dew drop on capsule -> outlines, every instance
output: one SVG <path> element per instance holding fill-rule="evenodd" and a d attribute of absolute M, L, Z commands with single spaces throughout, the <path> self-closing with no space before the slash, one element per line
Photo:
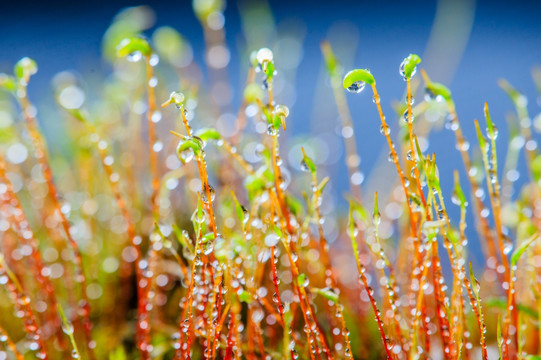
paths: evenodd
<path fill-rule="evenodd" d="M 452 203 L 458 206 L 460 206 L 462 204 L 460 198 L 456 192 L 453 192 L 452 195 L 451 199 Z"/>
<path fill-rule="evenodd" d="M 387 125 L 381 125 L 380 128 L 380 133 L 383 135 L 389 135 L 390 133 L 390 127 Z"/>
<path fill-rule="evenodd" d="M 366 83 L 363 81 L 359 81 L 352 83 L 346 90 L 352 93 L 359 93 L 364 90 Z"/>
<path fill-rule="evenodd" d="M 278 131 L 273 124 L 269 124 L 267 128 L 267 134 L 272 136 L 276 136 L 278 133 Z"/>
<path fill-rule="evenodd" d="M 303 159 L 300 163 L 300 167 L 302 171 L 306 172 L 310 172 L 310 169 L 307 164 L 305 160 Z"/>
<path fill-rule="evenodd" d="M 202 149 L 204 149 L 206 147 L 207 143 L 203 139 L 199 137 L 194 135 L 194 136 L 191 137 L 195 140 L 196 140 L 201 148 Z"/>
<path fill-rule="evenodd" d="M 407 80 L 405 72 L 405 67 L 407 63 L 407 59 L 408 58 L 404 59 L 400 65 L 399 69 L 399 73 L 403 78 L 404 82 L 405 81 Z M 413 77 L 416 73 L 417 67 L 414 67 L 412 73 L 411 72 L 411 77 Z"/>
<path fill-rule="evenodd" d="M 139 51 L 135 51 L 130 53 L 126 56 L 127 61 L 132 62 L 137 62 L 141 60 L 142 58 L 142 53 Z"/>
<path fill-rule="evenodd" d="M 189 162 L 193 159 L 195 155 L 193 149 L 189 148 L 183 150 L 178 153 L 179 158 L 183 164 L 185 164 Z"/>

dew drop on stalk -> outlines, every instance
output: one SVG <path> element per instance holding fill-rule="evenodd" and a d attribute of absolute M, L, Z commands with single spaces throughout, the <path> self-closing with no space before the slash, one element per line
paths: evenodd
<path fill-rule="evenodd" d="M 513 243 L 511 239 L 507 236 L 506 235 L 502 235 L 504 245 L 503 249 L 503 253 L 506 255 L 510 254 L 513 248 Z"/>
<path fill-rule="evenodd" d="M 215 197 L 215 191 L 213 187 L 209 184 L 207 184 L 208 188 L 208 192 L 207 193 L 207 189 L 203 188 L 200 194 L 201 194 L 201 199 L 204 203 L 208 203 L 209 201 L 208 197 L 208 193 L 210 193 L 210 200 L 211 202 L 214 201 Z"/>
<path fill-rule="evenodd" d="M 365 87 L 366 83 L 362 81 L 358 81 L 353 83 L 347 88 L 347 92 L 348 91 L 352 93 L 359 93 L 363 91 Z"/>
<path fill-rule="evenodd" d="M 159 123 L 162 118 L 162 113 L 159 111 L 157 110 L 153 112 L 151 116 L 151 119 L 153 123 Z"/>
<path fill-rule="evenodd" d="M 208 256 L 209 255 L 214 251 L 214 242 L 210 240 L 206 243 L 205 244 L 203 250 L 204 255 Z"/>
<path fill-rule="evenodd" d="M 403 114 L 403 119 L 406 123 L 410 123 L 410 116 L 409 111 L 407 108 Z M 411 119 L 412 124 L 415 119 L 415 117 L 412 113 L 411 118 Z"/>
<path fill-rule="evenodd" d="M 270 124 L 269 124 L 267 128 L 267 134 L 272 136 L 276 136 L 278 134 L 278 130 L 276 129 L 274 125 Z"/>
<path fill-rule="evenodd" d="M 389 135 L 390 133 L 390 127 L 387 125 L 381 125 L 380 128 L 380 133 L 383 135 Z"/>
<path fill-rule="evenodd" d="M 158 55 L 156 54 L 152 54 L 149 59 L 149 62 L 150 66 L 154 67 L 157 66 L 160 60 Z"/>
<path fill-rule="evenodd" d="M 413 157 L 412 152 L 411 150 L 408 150 L 406 156 L 407 160 L 412 161 L 413 161 Z"/>
<path fill-rule="evenodd" d="M 246 208 L 245 206 L 241 206 L 241 207 L 243 214 L 243 222 L 244 224 L 248 223 L 250 217 L 250 213 L 249 212 Z"/>

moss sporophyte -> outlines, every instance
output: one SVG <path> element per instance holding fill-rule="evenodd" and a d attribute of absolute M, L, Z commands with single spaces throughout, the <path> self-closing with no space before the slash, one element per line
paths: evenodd
<path fill-rule="evenodd" d="M 104 58 L 112 64 L 112 73 L 102 81 L 85 81 L 66 71 L 54 77 L 53 89 L 64 131 L 61 150 L 43 135 L 41 116 L 28 93 L 39 65 L 27 56 L 16 63 L 13 73 L 0 74 L 2 130 L 0 141 L 0 283 L 3 308 L 0 318 L 0 358 L 83 359 L 408 359 L 487 359 L 498 351 L 500 359 L 536 360 L 540 356 L 541 287 L 540 283 L 541 161 L 536 140 L 541 127 L 530 119 L 525 96 L 504 80 L 500 84 L 518 113 L 509 124 L 508 141 L 501 136 L 487 104 L 478 104 L 486 119 L 466 125 L 477 134 L 476 146 L 465 137 L 451 90 L 428 77 L 416 53 L 397 60 L 397 84 L 405 84 L 404 96 L 395 107 L 395 116 L 386 117 L 376 82 L 378 74 L 365 68 L 344 71 L 328 40 L 320 46 L 337 112 L 339 132 L 344 141 L 344 175 L 329 167 L 322 155 L 323 144 L 311 138 L 291 136 L 292 123 L 301 118 L 283 90 L 280 54 L 265 46 L 246 55 L 246 82 L 236 92 L 241 95 L 239 109 L 223 99 L 232 89 L 226 69 L 230 54 L 224 40 L 224 5 L 221 1 L 197 0 L 193 7 L 204 30 L 208 79 L 204 81 L 188 40 L 171 27 L 161 27 L 145 38 L 144 7 L 123 10 L 104 37 Z M 350 111 L 347 103 L 357 101 L 371 91 L 381 137 L 388 150 L 392 173 L 387 173 L 388 190 L 375 193 L 364 189 L 358 142 L 373 134 L 355 132 L 360 114 Z M 452 136 L 465 169 L 451 169 L 429 148 L 427 139 L 435 127 L 434 112 L 451 132 L 437 136 Z M 347 178 L 349 212 L 330 199 L 341 178 Z M 484 263 L 474 267 L 468 252 L 472 243 L 482 247 Z M 526 174 L 516 184 L 521 151 L 525 153 Z M 443 185 L 454 179 L 451 192 Z"/>

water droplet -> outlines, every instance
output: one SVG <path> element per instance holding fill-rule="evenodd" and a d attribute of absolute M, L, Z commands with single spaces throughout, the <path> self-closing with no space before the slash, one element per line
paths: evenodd
<path fill-rule="evenodd" d="M 153 151 L 156 152 L 160 152 L 163 148 L 164 146 L 162 142 L 160 141 L 156 141 L 153 145 Z"/>
<path fill-rule="evenodd" d="M 245 224 L 249 221 L 250 215 L 249 211 L 245 208 L 247 207 L 242 206 L 241 207 L 243 214 L 244 218 L 243 216 L 243 223 L 245 223 Z"/>
<path fill-rule="evenodd" d="M 188 148 L 178 152 L 178 154 L 179 160 L 184 164 L 188 163 L 193 160 L 195 156 L 194 152 L 192 148 Z"/>
<path fill-rule="evenodd" d="M 389 135 L 391 131 L 390 132 L 390 128 L 389 126 L 385 124 L 386 125 L 381 125 L 380 128 L 380 133 L 383 135 Z"/>
<path fill-rule="evenodd" d="M 347 90 L 348 91 L 352 93 L 360 93 L 365 87 L 366 83 L 362 81 L 359 81 L 355 82 L 348 87 Z"/>
<path fill-rule="evenodd" d="M 72 324 L 70 323 L 63 323 L 62 325 L 62 329 L 64 333 L 68 335 L 72 335 L 74 332 L 74 328 Z"/>
<path fill-rule="evenodd" d="M 158 123 L 162 118 L 162 113 L 159 111 L 157 110 L 152 113 L 151 119 L 153 123 Z"/>
<path fill-rule="evenodd" d="M 487 133 L 487 137 L 492 140 L 496 140 L 498 136 L 499 132 L 498 128 L 494 125 L 493 126 L 493 131 L 492 133 L 488 131 L 488 128 L 486 129 Z"/>
<path fill-rule="evenodd" d="M 304 159 L 300 162 L 300 167 L 302 171 L 306 172 L 310 172 L 310 169 Z"/>
<path fill-rule="evenodd" d="M 213 252 L 214 248 L 214 244 L 213 241 L 209 240 L 209 241 L 205 243 L 203 250 L 203 253 L 208 256 L 209 255 Z"/>
<path fill-rule="evenodd" d="M 460 198 L 459 197 L 457 193 L 453 191 L 451 199 L 453 204 L 460 206 L 461 204 Z"/>
<path fill-rule="evenodd" d="M 207 189 L 202 189 L 201 193 L 200 191 L 201 196 L 201 200 L 205 203 L 209 203 L 208 194 L 210 194 L 210 200 L 211 202 L 214 201 L 215 197 L 215 191 L 213 187 L 209 184 L 208 185 L 208 191 L 207 193 Z"/>
<path fill-rule="evenodd" d="M 506 235 L 502 235 L 504 245 L 503 250 L 504 254 L 507 255 L 510 253 L 513 248 L 513 243 L 511 239 L 507 236 Z"/>
<path fill-rule="evenodd" d="M 267 134 L 272 136 L 276 136 L 278 134 L 278 130 L 273 126 L 275 125 L 269 124 L 267 128 Z"/>
<path fill-rule="evenodd" d="M 158 55 L 156 54 L 152 54 L 150 57 L 149 62 L 150 66 L 155 67 L 157 64 L 158 66 L 159 60 L 160 60 Z"/>
<path fill-rule="evenodd" d="M 273 53 L 270 49 L 266 48 L 263 48 L 259 49 L 256 55 L 256 59 L 259 65 L 263 64 L 265 62 L 269 62 L 273 60 Z"/>
<path fill-rule="evenodd" d="M 155 88 L 157 86 L 158 82 L 158 81 L 157 77 L 154 76 L 150 78 L 148 82 L 148 86 L 152 88 Z"/>
<path fill-rule="evenodd" d="M 428 101 L 433 101 L 440 102 L 444 101 L 444 98 L 440 95 L 436 95 L 433 91 L 428 88 L 425 88 L 425 100 Z"/>
<path fill-rule="evenodd" d="M 405 68 L 405 67 L 407 63 L 407 59 L 404 59 L 400 65 L 399 70 L 399 74 L 403 77 L 404 81 L 406 81 Z M 412 78 L 416 73 L 416 71 L 417 67 L 415 67 L 412 72 L 411 75 Z"/>
<path fill-rule="evenodd" d="M 197 141 L 201 149 L 204 149 L 205 148 L 207 143 L 204 140 L 197 136 L 192 136 L 193 139 Z"/>
<path fill-rule="evenodd" d="M 137 62 L 141 60 L 143 56 L 142 57 L 142 53 L 139 51 L 135 51 L 127 55 L 126 59 L 130 62 Z"/>
<path fill-rule="evenodd" d="M 407 108 L 403 114 L 403 119 L 406 123 L 410 123 L 410 115 L 408 110 Z M 411 119 L 412 124 L 415 119 L 415 117 L 412 113 L 411 118 Z"/>

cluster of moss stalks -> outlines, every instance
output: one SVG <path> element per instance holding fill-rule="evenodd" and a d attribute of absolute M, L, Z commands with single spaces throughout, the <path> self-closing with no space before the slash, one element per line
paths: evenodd
<path fill-rule="evenodd" d="M 12 74 L 0 74 L 1 112 L 22 120 L 3 127 L 0 161 L 0 278 L 2 305 L 0 320 L 0 358 L 171 359 L 489 359 L 540 359 L 541 349 L 541 240 L 541 160 L 525 97 L 507 83 L 500 83 L 516 107 L 517 116 L 511 120 L 505 164 L 498 169 L 497 128 L 485 103 L 483 126 L 475 119 L 478 146 L 473 147 L 463 134 L 450 90 L 421 72 L 424 87 L 415 75 L 422 59 L 413 53 L 403 60 L 398 70 L 406 85 L 404 100 L 397 106 L 399 137 L 392 138 L 373 74 L 367 69 L 354 69 L 344 76 L 329 43 L 322 43 L 322 53 L 342 123 L 350 187 L 349 211 L 338 220 L 339 236 L 331 248 L 326 238 L 323 195 L 329 179 L 314 159 L 316 148 L 301 148 L 302 193 L 290 188 L 291 174 L 281 157 L 279 135 L 285 131 L 290 110 L 273 95 L 273 84 L 277 73 L 273 52 L 266 47 L 253 52 L 239 110 L 227 137 L 213 124 L 223 110 L 204 94 L 205 85 L 187 80 L 191 68 L 181 64 L 187 46 L 172 28 L 160 29 L 154 49 L 149 40 L 137 34 L 139 25 L 124 14 L 111 26 L 105 39 L 116 46 L 113 76 L 98 87 L 96 107 L 87 106 L 80 80 L 66 72 L 55 78 L 55 95 L 67 125 L 64 153 L 51 156 L 38 120 L 38 113 L 26 91 L 38 65 L 30 58 L 20 59 Z M 372 94 L 391 162 L 396 170 L 396 180 L 385 199 L 363 200 L 354 131 L 356 114 L 350 115 L 344 91 Z M 470 191 L 463 191 L 457 171 L 452 195 L 441 190 L 440 178 L 451 176 L 452 169 L 437 166 L 436 155 L 422 147 L 434 124 L 425 114 L 435 109 L 443 113 L 466 169 L 462 181 Z M 223 3 L 198 1 L 194 3 L 209 47 L 223 46 Z M 468 242 L 481 244 L 486 262 L 476 278 L 467 257 Z M 513 189 L 520 152 L 525 154 L 527 172 L 521 189 Z M 160 81 L 171 74 L 178 76 L 178 91 L 170 92 Z M 396 229 L 391 237 L 379 236 L 383 223 Z M 466 213 L 473 213 L 475 232 L 466 230 Z M 457 205 L 461 217 L 451 219 L 447 209 Z M 402 216 L 379 210 L 392 205 Z M 414 93 L 425 87 L 424 99 Z M 255 123 L 265 131 L 250 131 Z M 351 273 L 358 281 L 348 282 Z"/>

